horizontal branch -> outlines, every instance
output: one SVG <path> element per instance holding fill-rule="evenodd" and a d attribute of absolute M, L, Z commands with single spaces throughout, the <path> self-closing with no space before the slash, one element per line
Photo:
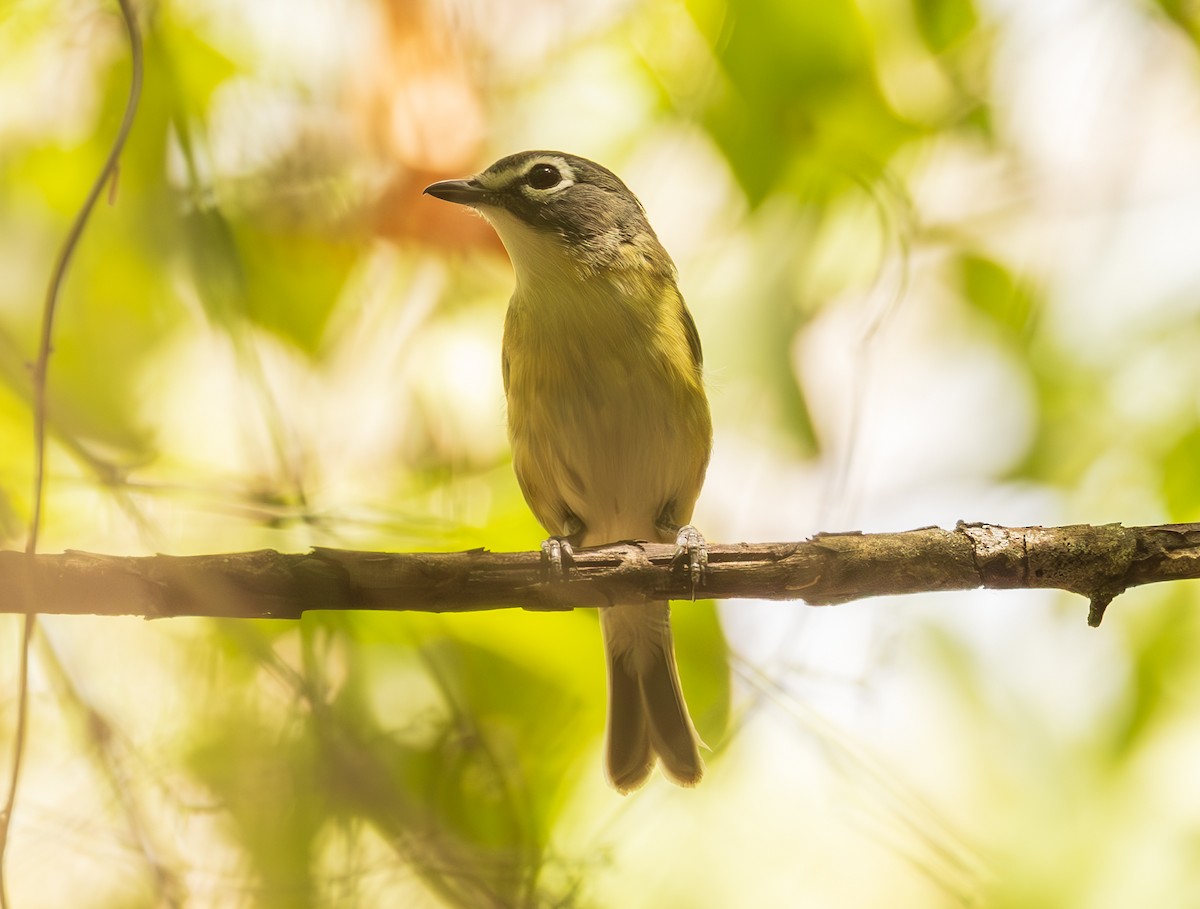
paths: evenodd
<path fill-rule="evenodd" d="M 568 579 L 549 580 L 540 552 L 495 553 L 480 549 L 456 553 L 375 553 L 318 548 L 299 555 L 268 550 L 217 555 L 128 557 L 75 552 L 35 555 L 0 550 L 0 612 L 23 613 L 270 618 L 297 618 L 312 609 L 456 612 L 515 607 L 537 610 L 559 610 L 646 599 L 690 599 L 693 593 L 686 573 L 673 564 L 673 545 L 630 542 L 575 552 Z M 713 598 L 797 599 L 813 605 L 835 604 L 872 596 L 981 588 L 1057 588 L 1081 594 L 1090 600 L 1089 624 L 1096 625 L 1111 599 L 1128 588 L 1149 583 L 1200 577 L 1200 523 L 1125 528 L 1119 525 L 1011 528 L 962 522 L 953 530 L 928 528 L 885 534 L 825 533 L 804 542 L 710 545 L 707 576 L 695 596 Z"/>

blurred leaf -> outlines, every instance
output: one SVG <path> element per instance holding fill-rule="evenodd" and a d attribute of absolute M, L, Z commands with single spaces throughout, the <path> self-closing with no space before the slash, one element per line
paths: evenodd
<path fill-rule="evenodd" d="M 969 132 L 994 141 L 992 117 L 989 104 L 990 94 L 990 27 L 981 26 L 979 12 L 973 0 L 912 0 L 913 13 L 922 40 L 955 94 L 946 100 L 938 125 L 945 128 L 963 128 Z"/>
<path fill-rule="evenodd" d="M 244 320 L 290 341 L 311 356 L 317 353 L 324 328 L 359 253 L 355 246 L 312 233 L 275 230 L 243 222 L 232 222 L 216 209 L 190 212 L 185 221 L 194 278 L 206 311 L 213 322 L 231 332 Z"/>
<path fill-rule="evenodd" d="M 758 339 L 753 356 L 755 363 L 752 369 L 767 380 L 765 392 L 777 405 L 779 423 L 795 443 L 797 454 L 810 455 L 818 451 L 819 444 L 806 397 L 794 365 L 794 353 L 797 336 L 809 319 L 800 309 L 793 288 L 776 285 L 755 305 L 755 312 L 759 317 L 755 331 Z"/>
<path fill-rule="evenodd" d="M 724 738 L 728 726 L 731 705 L 730 668 L 727 642 L 713 601 L 677 602 L 672 605 L 672 626 L 681 681 L 691 715 L 701 738 L 714 747 Z"/>
<path fill-rule="evenodd" d="M 232 333 L 245 317 L 246 283 L 245 271 L 240 252 L 232 227 L 219 209 L 213 207 L 193 208 L 183 216 L 186 247 L 189 252 L 193 278 L 206 314 L 212 323 Z"/>
<path fill-rule="evenodd" d="M 216 49 L 194 29 L 176 20 L 176 8 L 172 5 L 164 5 L 161 14 L 152 18 L 150 46 L 156 54 L 156 69 L 169 84 L 169 91 L 178 105 L 178 111 L 199 114 L 203 113 L 215 90 L 231 77 L 241 72 L 243 68 L 229 56 Z"/>
<path fill-rule="evenodd" d="M 1053 485 L 1070 485 L 1076 483 L 1111 441 L 1107 429 L 1090 418 L 1095 402 L 1097 385 L 1099 378 L 1080 368 L 1069 370 L 1054 362 L 1052 354 L 1038 356 L 1031 364 L 1037 395 L 1036 427 L 1033 440 L 1024 458 L 1012 471 L 1012 476 L 1033 479 Z"/>
<path fill-rule="evenodd" d="M 265 907 L 284 905 L 301 908 L 316 905 L 311 869 L 313 865 L 312 845 L 326 813 L 319 789 L 313 786 L 316 766 L 313 735 L 304 723 L 291 723 L 286 730 L 270 727 L 253 711 L 239 709 L 232 703 L 217 717 L 211 717 L 205 729 L 206 735 L 188 758 L 193 774 L 209 789 L 229 824 L 229 832 L 250 857 L 257 882 L 257 905 Z"/>
<path fill-rule="evenodd" d="M 978 15 L 972 0 L 913 0 L 913 8 L 921 35 L 926 44 L 933 53 L 940 54 L 959 41 L 975 27 L 978 21 Z"/>
<path fill-rule="evenodd" d="M 1195 425 L 1168 450 L 1162 461 L 1163 493 L 1171 520 L 1179 522 L 1189 522 L 1200 521 L 1200 426 Z"/>
<path fill-rule="evenodd" d="M 1193 0 L 1154 0 L 1155 5 L 1162 11 L 1175 26 L 1179 28 L 1194 45 L 1200 45 L 1200 9 Z"/>
<path fill-rule="evenodd" d="M 1179 710 L 1180 699 L 1195 702 L 1187 692 L 1195 690 L 1197 658 L 1200 647 L 1200 623 L 1197 619 L 1195 597 L 1185 588 L 1176 588 L 1165 595 L 1161 602 L 1123 624 L 1130 629 L 1131 674 L 1125 692 L 1126 712 L 1114 714 L 1113 744 L 1116 757 L 1123 757 L 1142 743 L 1155 724 Z"/>
<path fill-rule="evenodd" d="M 967 645 L 951 630 L 934 623 L 922 623 L 914 636 L 921 649 L 922 660 L 933 669 L 945 683 L 943 690 L 966 715 L 988 715 L 988 706 L 980 674 L 981 668 Z"/>
<path fill-rule="evenodd" d="M 370 679 L 356 672 L 358 661 L 351 662 L 351 677 L 327 718 L 339 739 L 349 733 L 347 742 L 324 740 L 331 773 L 349 800 L 345 804 L 387 832 L 414 867 L 444 899 L 461 906 L 533 904 L 563 781 L 587 740 L 578 729 L 579 704 L 568 685 L 557 685 L 534 668 L 446 633 L 451 623 L 395 616 L 391 626 L 417 632 L 412 653 L 432 683 L 443 708 L 434 716 L 422 707 L 410 717 L 414 726 L 389 733 L 377 728 L 364 707 Z M 347 754 L 345 746 L 355 740 L 375 743 Z"/>
<path fill-rule="evenodd" d="M 959 260 L 959 273 L 964 299 L 985 316 L 1011 341 L 1028 337 L 1033 330 L 1038 311 L 1038 303 L 1029 287 L 1023 284 L 1003 265 L 995 260 L 967 252 L 962 254 Z"/>
<path fill-rule="evenodd" d="M 161 93 L 149 82 L 116 179 L 106 190 L 109 204 L 101 201 L 75 251 L 62 285 L 47 387 L 52 430 L 74 451 L 95 466 L 107 456 L 127 464 L 141 461 L 150 455 L 151 436 L 139 421 L 134 404 L 144 358 L 173 326 L 180 311 L 169 304 L 168 279 L 159 266 L 175 235 L 172 206 L 162 204 L 166 191 L 163 161 L 165 122 Z M 127 57 L 118 55 L 95 73 L 100 101 L 96 128 L 74 148 L 35 150 L 13 161 L 12 177 L 34 192 L 42 211 L 59 215 L 58 223 L 46 227 L 44 269 L 47 284 L 61 245 L 106 156 L 125 106 L 129 89 L 130 67 Z M 26 363 L 33 358 L 44 297 L 40 293 L 21 303 L 19 336 L 0 350 L 0 374 L 27 400 L 31 394 Z"/>
<path fill-rule="evenodd" d="M 237 231 L 238 247 L 241 251 L 247 290 L 247 314 L 254 323 L 292 342 L 311 356 L 316 354 L 328 318 L 339 298 L 339 294 L 357 258 L 358 251 L 355 246 L 315 234 L 275 232 L 246 226 Z"/>
<path fill-rule="evenodd" d="M 896 116 L 885 101 L 876 82 L 866 29 L 855 5 L 848 0 L 801 4 L 790 0 L 747 0 L 733 4 L 717 0 L 689 0 L 688 8 L 708 40 L 727 77 L 727 88 L 708 101 L 702 120 L 725 155 L 751 203 L 756 205 L 780 188 L 810 198 L 821 199 L 847 189 L 858 180 L 876 178 L 898 145 L 916 131 Z"/>
<path fill-rule="evenodd" d="M 282 657 L 294 651 L 297 624 L 265 623 L 223 622 L 216 624 L 243 647 L 226 651 L 221 673 L 268 670 L 292 708 L 284 711 L 250 699 L 255 686 L 236 685 L 238 696 L 212 703 L 213 714 L 199 725 L 189 765 L 228 817 L 231 833 L 251 858 L 261 885 L 261 906 L 313 904 L 314 843 L 327 825 L 372 826 L 395 852 L 394 861 L 422 879 L 449 906 L 553 904 L 539 882 L 562 786 L 588 739 L 578 729 L 579 706 L 571 685 L 553 685 L 542 673 L 493 650 L 456 639 L 440 616 L 309 614 L 301 624 L 307 654 L 302 674 Z M 382 726 L 375 707 L 379 685 L 405 698 L 387 709 L 404 719 Z M 435 698 L 415 697 L 412 673 L 424 675 Z M 345 672 L 340 682 L 327 677 Z"/>

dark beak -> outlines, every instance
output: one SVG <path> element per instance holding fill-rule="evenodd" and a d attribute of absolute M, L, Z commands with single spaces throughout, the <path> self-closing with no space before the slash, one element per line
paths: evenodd
<path fill-rule="evenodd" d="M 481 203 L 488 194 L 486 190 L 474 179 L 467 180 L 450 180 L 434 183 L 425 188 L 423 192 L 442 200 L 454 203 L 470 205 Z"/>

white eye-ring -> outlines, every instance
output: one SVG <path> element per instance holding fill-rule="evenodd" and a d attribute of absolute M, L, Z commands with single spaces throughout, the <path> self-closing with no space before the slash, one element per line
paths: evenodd
<path fill-rule="evenodd" d="M 564 159 L 556 158 L 542 158 L 534 161 L 514 180 L 515 186 L 522 194 L 531 199 L 539 199 L 566 189 L 575 183 L 575 173 L 571 167 Z"/>
<path fill-rule="evenodd" d="M 492 168 L 482 172 L 475 177 L 484 188 L 497 193 L 509 192 L 518 193 L 532 200 L 542 198 L 571 186 L 576 182 L 574 170 L 566 160 L 557 156 L 537 156 L 532 160 L 526 159 L 499 169 Z"/>

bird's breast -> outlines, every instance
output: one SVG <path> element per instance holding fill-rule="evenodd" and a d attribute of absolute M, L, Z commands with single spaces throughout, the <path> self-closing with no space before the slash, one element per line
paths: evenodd
<path fill-rule="evenodd" d="M 516 472 L 534 512 L 551 533 L 562 533 L 568 512 L 585 524 L 585 545 L 631 538 L 655 538 L 655 520 L 668 501 L 676 501 L 687 518 L 699 490 L 708 457 L 711 432 L 707 404 L 689 348 L 681 332 L 663 332 L 662 299 L 640 299 L 605 281 L 571 287 L 517 288 L 504 328 L 509 430 Z"/>

